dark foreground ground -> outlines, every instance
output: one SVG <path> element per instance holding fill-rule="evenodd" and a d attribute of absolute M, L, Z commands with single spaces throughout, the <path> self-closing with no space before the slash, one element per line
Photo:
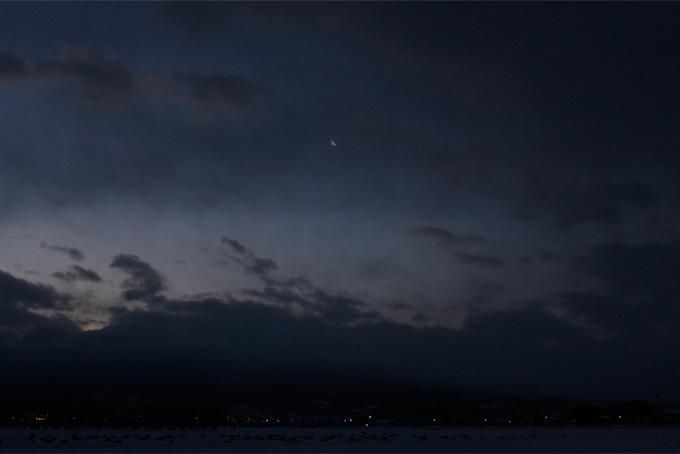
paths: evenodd
<path fill-rule="evenodd" d="M 197 430 L 131 430 L 109 429 L 55 430 L 8 429 L 0 431 L 0 452 L 310 452 L 680 452 L 680 428 L 676 427 L 571 427 L 504 427 L 494 428 L 464 427 L 448 428 L 428 427 L 308 428 L 228 428 Z"/>

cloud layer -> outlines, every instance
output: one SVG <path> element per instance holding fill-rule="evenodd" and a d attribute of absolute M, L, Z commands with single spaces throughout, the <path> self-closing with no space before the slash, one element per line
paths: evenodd
<path fill-rule="evenodd" d="M 176 365 L 253 364 L 350 371 L 358 376 L 376 370 L 388 378 L 575 395 L 594 393 L 645 396 L 673 392 L 678 372 L 668 359 L 678 353 L 675 269 L 679 263 L 680 160 L 677 152 L 680 92 L 677 58 L 677 4 L 235 4 L 136 4 L 126 5 L 0 4 L 0 262 L 1 358 L 34 364 L 36 369 L 79 370 L 70 357 L 101 368 L 106 358 L 159 358 Z"/>

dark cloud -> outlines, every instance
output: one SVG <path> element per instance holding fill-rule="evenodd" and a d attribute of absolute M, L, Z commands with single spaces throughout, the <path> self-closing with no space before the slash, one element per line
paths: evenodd
<path fill-rule="evenodd" d="M 482 204 L 492 211 L 506 213 L 525 222 L 545 221 L 558 229 L 565 230 L 579 226 L 606 228 L 623 224 L 651 214 L 668 203 L 669 187 L 674 184 L 680 163 L 666 147 L 653 147 L 655 157 L 646 161 L 631 144 L 615 152 L 607 148 L 600 150 L 588 143 L 567 146 L 549 143 L 535 145 L 514 154 L 493 150 L 476 149 L 451 152 L 436 152 L 423 155 L 423 161 L 434 173 L 447 181 L 447 186 L 465 196 L 459 197 L 465 202 Z M 652 160 L 664 163 L 663 168 L 653 164 Z"/>
<path fill-rule="evenodd" d="M 621 183 L 591 187 L 583 190 L 575 189 L 562 199 L 562 205 L 564 212 L 557 220 L 557 225 L 566 227 L 588 222 L 610 224 L 622 222 L 624 214 L 626 209 L 648 210 L 657 205 L 658 199 L 650 187 L 636 183 Z"/>
<path fill-rule="evenodd" d="M 550 251 L 544 250 L 540 250 L 536 252 L 536 257 L 539 261 L 549 263 L 560 263 L 563 261 L 563 257 Z"/>
<path fill-rule="evenodd" d="M 317 317 L 325 323 L 345 325 L 378 320 L 382 318 L 376 311 L 372 310 L 366 302 L 353 296 L 341 294 L 332 294 L 308 284 L 304 289 L 290 287 L 271 281 L 263 290 L 245 289 L 244 294 L 258 301 L 301 311 L 308 316 Z"/>
<path fill-rule="evenodd" d="M 245 271 L 258 277 L 263 285 L 263 289 L 244 289 L 244 294 L 261 302 L 287 308 L 311 316 L 318 317 L 325 322 L 333 324 L 352 324 L 381 318 L 376 311 L 370 309 L 365 301 L 350 295 L 338 293 L 330 293 L 316 286 L 309 280 L 303 277 L 287 278 L 280 279 L 272 277 L 269 272 L 279 269 L 275 262 L 269 259 L 256 256 L 254 252 L 239 242 L 227 237 L 222 237 L 221 242 L 229 247 L 233 255 L 229 257 L 241 266 Z"/>
<path fill-rule="evenodd" d="M 538 250 L 532 255 L 527 255 L 519 257 L 518 260 L 521 263 L 525 264 L 529 264 L 535 261 L 546 264 L 559 264 L 563 262 L 565 258 L 560 255 L 547 250 Z"/>
<path fill-rule="evenodd" d="M 609 293 L 637 299 L 644 299 L 673 300 L 675 295 L 680 294 L 680 281 L 674 277 L 674 271 L 680 267 L 680 250 L 676 244 L 672 243 L 653 242 L 636 245 L 632 245 L 619 242 L 606 242 L 593 247 L 588 254 L 574 258 L 572 262 L 573 268 L 579 272 L 602 282 Z"/>
<path fill-rule="evenodd" d="M 411 310 L 412 310 L 416 307 L 411 304 L 402 302 L 393 302 L 395 303 L 390 303 L 386 305 L 388 308 L 400 311 Z"/>
<path fill-rule="evenodd" d="M 233 5 L 229 5 L 217 3 L 194 4 L 190 4 L 182 2 L 160 3 L 156 13 L 158 20 L 173 27 L 192 38 L 204 38 L 209 36 L 222 29 L 226 26 L 233 10 Z"/>
<path fill-rule="evenodd" d="M 427 323 L 431 321 L 431 317 L 426 314 L 422 312 L 416 312 L 412 317 L 412 321 L 416 323 Z"/>
<path fill-rule="evenodd" d="M 646 136 L 663 131 L 668 132 L 673 118 L 678 119 L 673 107 L 680 97 L 680 92 L 673 82 L 679 71 L 672 63 L 672 37 L 676 33 L 672 18 L 677 14 L 677 5 L 648 9 L 633 6 L 592 5 L 580 9 L 569 5 L 549 6 L 537 4 L 507 5 L 438 4 L 434 6 L 409 4 L 386 8 L 378 6 L 359 10 L 358 22 L 397 58 L 420 68 L 427 67 L 433 84 L 456 94 L 461 102 L 468 104 L 478 113 L 477 118 L 492 119 L 498 131 L 520 125 L 536 134 L 535 138 L 558 134 L 560 141 L 626 144 L 623 135 Z M 632 26 L 647 30 L 644 37 L 630 36 L 628 30 Z M 660 113 L 655 121 L 648 117 L 648 112 Z M 624 96 L 633 87 L 640 87 L 639 92 Z M 573 23 L 580 23 L 579 30 L 574 30 Z M 592 68 L 586 77 L 583 68 Z M 601 28 L 603 22 L 611 23 L 609 27 Z M 479 35 L 478 30 L 487 30 L 484 36 Z M 476 127 L 489 124 L 481 121 Z"/>
<path fill-rule="evenodd" d="M 171 337 L 175 348 L 162 354 L 177 357 L 199 351 L 235 361 L 243 368 L 250 360 L 264 365 L 277 361 L 292 361 L 312 367 L 320 357 L 331 364 L 342 364 L 346 371 L 362 375 L 377 363 L 385 374 L 394 378 L 427 382 L 439 380 L 488 389 L 509 389 L 535 392 L 607 396 L 626 395 L 631 385 L 641 386 L 640 392 L 652 392 L 650 386 L 669 388 L 664 384 L 655 384 L 630 374 L 635 359 L 642 361 L 648 349 L 664 341 L 667 349 L 680 349 L 680 344 L 671 339 L 680 313 L 670 299 L 655 299 L 647 305 L 636 297 L 647 285 L 659 287 L 664 292 L 678 292 L 665 268 L 674 269 L 679 255 L 672 244 L 653 244 L 632 246 L 616 243 L 597 246 L 585 256 L 573 259 L 572 269 L 606 284 L 604 291 L 566 292 L 554 295 L 553 299 L 532 302 L 520 308 L 497 311 L 470 310 L 461 329 L 416 327 L 392 322 L 370 310 L 366 302 L 353 296 L 326 293 L 304 278 L 278 279 L 259 274 L 264 287 L 260 289 L 247 289 L 242 292 L 246 299 L 226 298 L 165 299 L 163 304 L 144 311 L 115 310 L 111 325 L 97 334 L 103 340 L 135 346 L 148 353 L 163 350 Z M 221 243 L 240 256 L 256 255 L 240 242 L 224 237 Z M 601 383 L 618 378 L 619 384 L 586 389 L 575 384 L 588 382 L 596 376 Z M 414 312 L 414 322 L 429 324 L 434 320 L 426 313 Z M 637 265 L 651 269 L 649 276 L 632 276 Z M 668 365 L 658 362 L 653 365 L 655 373 L 669 373 Z M 499 284 L 488 284 L 483 289 L 496 294 L 503 289 Z M 397 308 L 412 309 L 416 306 L 403 304 Z M 427 361 L 420 361 L 426 351 Z"/>
<path fill-rule="evenodd" d="M 460 330 L 409 326 L 379 319 L 355 325 L 341 324 L 329 325 L 322 317 L 294 315 L 285 308 L 234 299 L 209 299 L 168 300 L 164 305 L 146 310 L 116 309 L 109 327 L 73 337 L 67 356 L 52 359 L 65 364 L 73 356 L 97 371 L 103 357 L 123 368 L 136 363 L 137 377 L 142 377 L 153 364 L 175 364 L 165 373 L 179 373 L 182 367 L 195 384 L 207 383 L 203 371 L 212 364 L 214 373 L 248 377 L 256 370 L 267 370 L 269 378 L 279 381 L 291 380 L 297 370 L 305 372 L 295 380 L 317 380 L 325 370 L 341 370 L 343 375 L 364 378 L 378 375 L 387 383 L 394 382 L 424 384 L 456 384 L 470 390 L 509 390 L 547 395 L 554 393 L 606 396 L 625 395 L 625 389 L 637 379 L 629 374 L 630 367 L 615 353 L 617 346 L 598 341 L 586 330 L 566 322 L 535 306 L 519 310 L 473 314 Z M 196 392 L 195 388 L 187 388 L 186 393 Z"/>
<path fill-rule="evenodd" d="M 88 370 L 109 370 L 102 359 L 118 367 L 135 369 L 137 373 L 130 375 L 135 383 L 156 365 L 163 363 L 165 373 L 180 373 L 181 368 L 199 388 L 207 375 L 201 372 L 216 365 L 229 365 L 215 373 L 247 377 L 256 370 L 267 370 L 273 380 L 295 379 L 296 369 L 313 382 L 329 367 L 340 369 L 345 376 L 363 377 L 375 376 L 375 370 L 387 382 L 427 384 L 447 383 L 462 386 L 466 389 L 523 392 L 539 395 L 592 396 L 602 397 L 631 396 L 631 386 L 635 385 L 634 395 L 647 395 L 658 391 L 673 392 L 674 383 L 665 384 L 639 378 L 632 369 L 645 355 L 645 348 L 630 336 L 621 341 L 601 336 L 592 326 L 575 323 L 574 319 L 554 315 L 549 304 L 536 302 L 519 309 L 471 312 L 460 329 L 418 327 L 389 321 L 381 317 L 364 317 L 356 324 L 356 311 L 365 311 L 363 304 L 354 298 L 327 294 L 311 287 L 309 293 L 326 312 L 295 312 L 290 307 L 305 298 L 281 285 L 245 297 L 168 299 L 144 310 L 113 308 L 111 323 L 100 331 L 80 332 L 63 320 L 51 320 L 23 311 L 14 311 L 1 319 L 23 338 L 25 354 L 32 358 L 26 367 L 50 363 L 54 370 L 73 371 L 73 380 L 80 380 L 70 362 L 75 358 Z M 53 292 L 35 289 L 31 284 L 0 273 L 0 286 L 15 300 L 37 301 L 40 306 L 49 306 Z M 607 301 L 583 300 L 577 308 L 577 295 L 563 295 L 560 305 L 595 319 L 596 313 L 587 307 L 603 307 L 602 317 L 609 321 Z M 118 256 L 117 265 L 131 274 L 149 274 L 148 266 L 135 257 Z M 655 362 L 646 376 L 671 373 L 668 363 Z M 417 322 L 430 323 L 429 314 L 416 314 Z M 680 347 L 677 342 L 670 342 L 667 349 Z M 317 305 L 313 300 L 305 300 L 305 304 Z"/>
<path fill-rule="evenodd" d="M 221 240 L 222 244 L 226 245 L 230 250 L 228 257 L 233 261 L 243 267 L 245 271 L 268 281 L 270 273 L 278 269 L 278 265 L 273 260 L 256 256 L 253 251 L 247 248 L 240 243 L 225 236 Z"/>
<path fill-rule="evenodd" d="M 249 105 L 261 90 L 252 82 L 242 77 L 218 73 L 202 74 L 190 71 L 175 72 L 170 75 L 151 71 L 142 71 L 137 68 L 128 66 L 121 60 L 103 54 L 91 49 L 72 47 L 65 47 L 53 58 L 36 62 L 31 65 L 22 57 L 14 54 L 0 54 L 0 79 L 25 78 L 32 76 L 34 81 L 45 80 L 64 80 L 73 84 L 90 101 L 113 103 L 131 99 L 132 95 L 146 96 L 147 101 L 156 96 L 166 100 L 188 100 L 197 105 L 209 108 L 213 111 L 241 109 Z"/>
<path fill-rule="evenodd" d="M 235 240 L 231 239 L 227 237 L 222 237 L 222 240 L 221 238 L 222 243 L 227 245 L 236 253 L 242 255 L 252 253 L 244 246 L 239 242 Z"/>
<path fill-rule="evenodd" d="M 53 273 L 52 276 L 58 279 L 68 282 L 80 281 L 97 282 L 101 282 L 102 278 L 95 271 L 75 265 L 71 265 L 67 271 Z"/>
<path fill-rule="evenodd" d="M 482 244 L 486 242 L 485 238 L 480 235 L 467 233 L 465 234 L 458 234 L 444 228 L 429 226 L 417 226 L 408 230 L 409 235 L 417 236 L 428 237 L 446 244 L 458 245 L 475 244 Z"/>
<path fill-rule="evenodd" d="M 513 345 L 517 350 L 521 350 L 521 344 L 526 342 L 532 343 L 534 348 L 549 350 L 560 347 L 557 343 L 564 343 L 563 348 L 573 341 L 593 339 L 587 330 L 574 327 L 543 309 L 540 304 L 533 304 L 523 309 L 505 311 L 481 312 L 473 315 L 465 322 L 465 328 L 476 338 L 490 338 L 504 339 L 506 343 Z"/>
<path fill-rule="evenodd" d="M 266 275 L 272 271 L 277 270 L 277 264 L 273 260 L 264 258 L 259 258 L 255 257 L 252 264 L 248 265 L 248 269 L 253 273 L 257 275 Z"/>
<path fill-rule="evenodd" d="M 673 271 L 680 265 L 680 251 L 676 244 L 662 243 L 648 243 L 633 245 L 617 242 L 607 242 L 595 246 L 587 254 L 571 259 L 571 268 L 579 275 L 589 279 L 590 289 L 579 291 L 566 291 L 557 295 L 557 301 L 560 307 L 566 310 L 574 321 L 586 327 L 599 336 L 634 343 L 636 349 L 647 350 L 648 346 L 657 342 L 667 343 L 668 348 L 676 348 L 673 334 L 680 326 L 680 306 L 676 303 L 680 288 Z"/>
<path fill-rule="evenodd" d="M 16 346 L 26 342 L 49 341 L 57 337 L 61 337 L 77 333 L 80 331 L 78 326 L 68 318 L 61 315 L 57 315 L 48 317 L 22 308 L 7 306 L 0 304 L 0 348 L 7 345 Z M 49 339 L 43 334 L 50 333 Z"/>
<path fill-rule="evenodd" d="M 566 147 L 560 144 L 536 144 L 513 155 L 499 151 L 474 149 L 452 152 L 436 152 L 424 155 L 424 160 L 436 174 L 446 179 L 450 187 L 465 194 L 474 194 L 472 202 L 481 200 L 495 211 L 509 209 L 511 214 L 526 222 L 547 221 L 560 229 L 582 226 L 598 226 L 604 228 L 617 225 L 650 213 L 664 204 L 664 195 L 680 164 L 670 153 L 657 149 L 657 159 L 668 167 L 664 170 L 650 170 L 650 162 L 642 159 L 629 147 L 616 153 L 607 150 L 594 150 L 592 144 L 582 144 Z"/>
<path fill-rule="evenodd" d="M 58 294 L 52 287 L 42 284 L 35 284 L 25 280 L 17 278 L 6 272 L 0 271 L 0 302 L 4 305 L 8 305 L 39 309 L 56 309 L 68 307 L 68 298 L 63 295 Z"/>
<path fill-rule="evenodd" d="M 278 374 L 282 376 L 297 363 L 306 365 L 310 374 L 318 373 L 320 364 L 342 365 L 346 373 L 364 375 L 374 368 L 379 369 L 388 376 L 400 376 L 409 380 L 439 381 L 429 374 L 435 370 L 451 379 L 453 370 L 472 359 L 468 355 L 458 356 L 473 342 L 451 330 L 420 329 L 381 320 L 351 326 L 344 324 L 328 325 L 325 319 L 313 315 L 301 316 L 292 315 L 286 308 L 235 300 L 224 301 L 209 299 L 203 300 L 169 301 L 162 310 L 142 311 L 120 311 L 116 313 L 112 324 L 94 337 L 109 338 L 107 345 L 135 345 L 136 351 L 153 352 L 161 351 L 162 356 L 181 356 L 198 351 L 239 362 L 256 361 L 261 365 L 281 363 Z M 488 338 L 478 348 L 490 347 L 497 338 L 491 330 Z M 476 372 L 492 365 L 476 364 Z M 165 348 L 170 344 L 174 346 L 172 352 Z"/>
<path fill-rule="evenodd" d="M 475 304 L 487 304 L 498 299 L 501 294 L 504 290 L 505 286 L 497 282 L 482 282 L 473 286 L 470 296 L 470 301 Z"/>
<path fill-rule="evenodd" d="M 17 55 L 5 53 L 0 53 L 0 80 L 5 79 L 11 79 L 25 77 L 28 73 L 28 68 L 24 59 Z"/>
<path fill-rule="evenodd" d="M 418 226 L 410 229 L 408 233 L 413 236 L 431 238 L 448 247 L 451 247 L 458 262 L 462 264 L 486 267 L 502 267 L 506 265 L 505 261 L 499 257 L 491 255 L 479 253 L 472 253 L 465 250 L 470 246 L 481 245 L 487 243 L 486 239 L 480 235 L 474 234 L 457 234 L 446 229 L 437 227 L 427 226 Z"/>
<path fill-rule="evenodd" d="M 35 312 L 37 310 L 71 311 L 72 307 L 69 296 L 57 293 L 52 287 L 42 284 L 37 284 L 15 277 L 8 273 L 0 270 L 0 344 L 15 343 L 21 340 L 23 336 L 36 330 L 46 328 L 62 330 L 66 329 L 73 332 L 79 330 L 75 324 L 62 316 L 58 315 L 48 317 Z"/>
<path fill-rule="evenodd" d="M 271 29 L 276 27 L 305 26 L 321 26 L 325 25 L 333 27 L 346 26 L 350 29 L 354 29 L 351 23 L 354 18 L 348 15 L 346 9 L 342 6 L 328 4 L 320 7 L 314 4 L 310 4 L 302 6 L 292 3 L 282 4 L 271 3 L 266 6 L 232 2 L 194 4 L 185 2 L 169 2 L 157 5 L 155 16 L 159 23 L 179 32 L 183 36 L 195 41 L 208 42 L 212 39 L 217 39 L 246 24 L 264 29 Z"/>
<path fill-rule="evenodd" d="M 68 247 L 62 246 L 52 245 L 42 242 L 40 245 L 41 248 L 64 254 L 71 258 L 73 260 L 80 261 L 84 261 L 85 257 L 84 253 L 80 249 L 73 247 Z"/>
<path fill-rule="evenodd" d="M 184 73 L 178 73 L 173 76 L 173 83 L 177 86 L 180 91 L 185 90 L 190 98 L 199 103 L 205 106 L 220 108 L 243 108 L 250 104 L 258 91 L 255 85 L 249 81 L 237 76 L 231 75 L 213 74 L 203 75 Z"/>
<path fill-rule="evenodd" d="M 129 276 L 122 284 L 124 290 L 123 294 L 123 298 L 129 301 L 138 300 L 151 302 L 156 301 L 159 297 L 159 293 L 163 291 L 166 287 L 164 278 L 158 271 L 135 255 L 122 254 L 116 256 L 111 263 L 110 267 L 121 271 L 125 273 Z"/>
<path fill-rule="evenodd" d="M 468 253 L 460 252 L 456 254 L 456 258 L 458 262 L 467 265 L 471 265 L 485 267 L 502 267 L 506 266 L 505 260 L 500 257 L 491 255 Z"/>
<path fill-rule="evenodd" d="M 134 87 L 134 76 L 128 68 L 123 63 L 90 50 L 74 48 L 65 48 L 56 58 L 42 62 L 36 65 L 36 71 L 43 75 L 63 77 L 78 84 L 86 96 L 97 99 L 104 97 L 108 100 L 113 100 L 121 96 L 125 96 L 131 93 Z"/>

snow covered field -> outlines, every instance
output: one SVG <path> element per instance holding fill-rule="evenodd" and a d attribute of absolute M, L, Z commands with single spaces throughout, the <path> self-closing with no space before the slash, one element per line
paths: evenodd
<path fill-rule="evenodd" d="M 680 427 L 603 427 L 599 428 L 553 427 L 482 428 L 476 427 L 432 428 L 397 427 L 339 428 L 269 428 L 227 428 L 199 430 L 115 430 L 111 429 L 53 430 L 0 430 L 0 452 L 309 452 L 680 452 Z"/>

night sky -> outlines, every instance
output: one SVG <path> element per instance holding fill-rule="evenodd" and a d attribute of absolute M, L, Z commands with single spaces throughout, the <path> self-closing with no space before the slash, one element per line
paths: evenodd
<path fill-rule="evenodd" d="M 320 370 L 335 376 L 378 377 L 384 381 L 583 398 L 680 398 L 680 298 L 680 53 L 680 4 L 431 3 L 361 4 L 3 3 L 0 7 L 0 361 L 19 376 L 41 372 L 47 386 L 53 373 L 85 375 L 100 369 L 102 358 L 117 358 L 122 367 L 138 358 L 162 358 L 178 371 L 215 369 L 229 378 L 252 366 L 275 378 L 294 369 L 311 378 Z"/>

